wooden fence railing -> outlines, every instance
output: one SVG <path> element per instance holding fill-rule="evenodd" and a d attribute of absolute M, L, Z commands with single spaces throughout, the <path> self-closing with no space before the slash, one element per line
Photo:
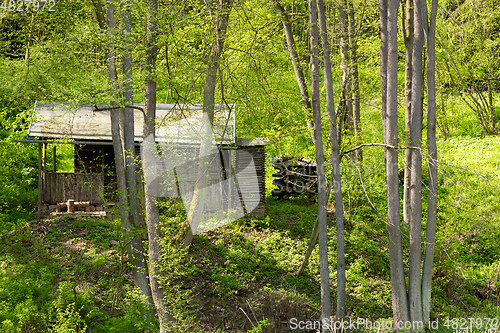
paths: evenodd
<path fill-rule="evenodd" d="M 73 173 L 47 172 L 44 177 L 42 193 L 42 202 L 48 204 L 55 204 L 59 202 L 64 202 L 70 199 L 77 201 L 90 201 L 91 204 L 103 204 L 104 184 L 104 178 L 102 173 Z"/>

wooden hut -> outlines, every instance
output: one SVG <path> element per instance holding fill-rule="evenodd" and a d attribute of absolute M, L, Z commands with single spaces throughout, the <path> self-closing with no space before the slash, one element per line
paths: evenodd
<path fill-rule="evenodd" d="M 40 212 L 45 207 L 69 200 L 88 201 L 92 205 L 101 205 L 111 204 L 116 201 L 116 182 L 111 131 L 110 111 L 95 111 L 95 107 L 89 105 L 76 107 L 70 107 L 66 105 L 42 104 L 35 104 L 32 120 L 29 127 L 27 139 L 21 142 L 39 143 L 39 193 L 38 206 Z M 250 193 L 253 201 L 258 202 L 256 208 L 249 215 L 263 215 L 265 211 L 265 142 L 261 139 L 241 139 L 235 137 L 235 123 L 234 110 L 217 107 L 212 131 L 220 151 L 239 150 L 247 151 L 253 157 L 258 179 L 258 193 Z M 47 145 L 52 143 L 67 144 L 74 146 L 74 172 L 59 172 L 56 167 L 56 148 L 54 144 L 52 155 L 52 169 L 47 169 Z M 156 123 L 161 125 L 170 119 L 178 119 L 202 114 L 202 105 L 180 105 L 158 104 Z M 136 145 L 136 155 L 140 157 L 140 145 L 142 141 L 143 113 L 139 110 L 134 110 L 134 134 Z M 237 154 L 234 173 L 246 172 L 244 167 L 249 163 Z M 179 144 L 189 145 L 191 139 L 179 137 Z M 256 186 L 246 188 L 244 183 L 240 185 L 242 191 L 248 191 Z M 156 138 L 158 142 L 165 138 L 159 131 Z"/>

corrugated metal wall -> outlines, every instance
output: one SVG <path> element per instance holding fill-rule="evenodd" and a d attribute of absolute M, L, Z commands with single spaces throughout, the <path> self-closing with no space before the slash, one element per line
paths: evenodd
<path fill-rule="evenodd" d="M 250 153 L 253 159 L 258 179 L 258 192 L 254 191 L 255 187 L 243 182 L 239 184 L 240 190 L 245 193 L 245 197 L 249 197 L 249 200 L 258 203 L 256 208 L 251 212 L 247 212 L 252 216 L 263 216 L 265 213 L 266 200 L 265 199 L 266 192 L 265 187 L 265 165 L 266 155 L 264 146 L 249 146 L 245 147 L 239 147 L 238 149 Z M 245 179 L 245 168 L 249 162 L 249 156 L 245 154 L 237 154 L 235 164 L 236 168 L 236 172 L 240 174 L 240 179 Z"/>

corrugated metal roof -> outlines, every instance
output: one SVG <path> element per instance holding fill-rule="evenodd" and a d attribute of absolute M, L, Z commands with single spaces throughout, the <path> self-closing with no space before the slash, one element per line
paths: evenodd
<path fill-rule="evenodd" d="M 72 107 L 62 104 L 35 104 L 34 117 L 29 128 L 28 137 L 43 137 L 57 139 L 77 140 L 112 141 L 110 111 L 94 111 L 91 105 Z M 201 105 L 157 104 L 157 141 L 165 141 L 183 143 L 199 143 L 200 139 L 193 130 L 201 126 L 203 113 Z M 235 144 L 235 127 L 234 106 L 230 111 L 225 107 L 216 106 L 214 114 L 214 124 L 212 130 L 216 143 Z M 143 119 L 143 112 L 134 108 L 134 136 L 136 141 L 142 141 Z M 99 105 L 98 108 L 105 108 L 105 105 Z M 188 123 L 189 129 L 185 128 Z M 135 104 L 142 107 L 143 105 Z"/>

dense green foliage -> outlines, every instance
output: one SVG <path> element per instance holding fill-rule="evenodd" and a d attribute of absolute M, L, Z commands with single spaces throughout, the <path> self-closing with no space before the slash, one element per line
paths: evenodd
<path fill-rule="evenodd" d="M 38 223 L 18 219 L 14 222 L 2 221 L 1 227 L 0 276 L 0 332 L 81 332 L 87 327 L 100 332 L 126 332 L 138 331 L 143 328 L 155 326 L 154 316 L 144 317 L 148 312 L 143 299 L 131 287 L 131 277 L 124 259 L 125 251 L 119 226 L 119 222 L 107 220 L 76 220 L 71 219 L 45 220 Z"/>
<path fill-rule="evenodd" d="M 14 141 L 25 137 L 35 100 L 80 103 L 108 102 L 112 93 L 106 79 L 106 33 L 99 29 L 91 1 L 57 1 L 58 12 L 0 13 L 0 30 L 5 38 L 0 45 L 0 256 L 0 332 L 140 332 L 157 327 L 157 320 L 133 285 L 119 223 L 116 219 L 35 219 L 38 180 L 37 147 Z M 498 13 L 496 1 L 482 0 L 478 8 L 473 1 L 444 1 L 440 12 L 438 61 L 439 175 L 438 224 L 433 290 L 432 318 L 500 317 L 500 204 L 499 200 L 500 138 L 486 135 L 476 112 L 466 103 L 479 93 L 466 86 L 498 77 Z M 187 253 L 170 241 L 186 215 L 180 201 L 165 200 L 160 203 L 163 253 L 161 282 L 166 293 L 166 305 L 176 319 L 173 328 L 179 332 L 278 332 L 290 318 L 314 319 L 320 316 L 318 249 L 314 250 L 308 267 L 301 277 L 294 276 L 302 260 L 317 213 L 317 205 L 303 196 L 284 201 L 271 197 L 273 168 L 267 162 L 267 216 L 245 219 L 196 237 Z M 266 0 L 239 2 L 232 13 L 216 102 L 236 104 L 238 137 L 268 137 L 267 157 L 291 155 L 314 157 L 295 78 L 287 54 L 280 22 Z M 382 147 L 366 147 L 362 167 L 358 170 L 345 156 L 341 162 L 346 215 L 347 314 L 351 318 L 387 319 L 392 317 L 386 212 L 385 172 Z M 174 3 L 162 12 L 158 66 L 158 102 L 181 103 L 201 103 L 203 76 L 212 36 L 204 3 Z M 376 2 L 354 2 L 356 12 L 363 13 L 358 34 L 362 107 L 362 142 L 382 142 L 379 88 L 377 6 Z M 133 49 L 135 102 L 143 101 L 144 6 L 134 6 Z M 294 14 L 293 27 L 301 59 L 307 65 L 307 18 L 305 5 L 283 1 Z M 335 294 L 336 256 L 333 213 L 329 208 L 331 289 Z M 72 171 L 72 148 L 64 148 L 58 159 L 59 170 Z M 493 123 L 499 118 L 498 87 L 490 84 Z M 333 46 L 336 91 L 341 90 L 338 44 Z M 330 24 L 337 18 L 333 5 L 329 5 Z M 400 113 L 400 138 L 404 137 L 403 111 Z M 403 242 L 408 243 L 408 231 L 404 230 Z M 343 149 L 353 148 L 345 139 Z"/>

